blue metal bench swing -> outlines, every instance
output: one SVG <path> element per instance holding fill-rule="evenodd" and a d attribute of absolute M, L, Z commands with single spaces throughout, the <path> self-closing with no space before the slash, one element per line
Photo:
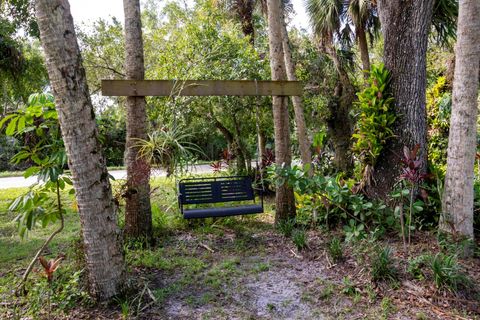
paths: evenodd
<path fill-rule="evenodd" d="M 255 193 L 252 184 L 251 178 L 247 176 L 228 176 L 226 177 L 192 178 L 180 180 L 178 186 L 178 200 L 181 213 L 185 219 L 216 217 L 225 217 L 239 215 L 255 214 L 264 212 L 263 203 L 263 195 L 260 191 L 260 203 L 255 203 Z M 211 205 L 219 203 L 235 202 L 254 201 L 250 203 L 232 206 L 210 206 L 206 208 L 186 208 L 183 206 L 207 204 Z"/>
<path fill-rule="evenodd" d="M 260 203 L 255 203 L 255 193 L 252 184 L 251 178 L 247 176 L 233 176 L 183 179 L 179 181 L 178 188 L 178 200 L 181 213 L 185 219 L 216 217 L 225 217 L 239 215 L 256 214 L 264 212 L 264 205 L 263 198 L 264 186 L 262 173 L 260 173 L 261 187 L 259 191 L 260 199 Z M 265 95 L 274 95 L 273 91 L 260 94 L 258 81 L 254 79 L 255 93 L 250 95 L 258 96 Z M 231 206 L 216 206 L 217 203 L 238 202 L 243 202 L 246 201 L 251 202 L 248 204 L 243 204 Z M 208 204 L 211 206 L 207 207 L 184 208 L 185 206 L 192 205 L 205 205 Z M 257 120 L 257 134 L 260 129 Z M 259 108 L 257 99 L 257 118 Z M 280 93 L 285 96 L 285 91 Z M 259 162 L 257 157 L 257 169 Z M 256 153 L 259 154 L 259 149 Z"/>

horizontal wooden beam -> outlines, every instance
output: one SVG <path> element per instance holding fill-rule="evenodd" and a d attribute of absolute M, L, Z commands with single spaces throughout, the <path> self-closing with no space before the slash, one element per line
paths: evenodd
<path fill-rule="evenodd" d="M 105 96 L 301 96 L 304 92 L 300 81 L 265 81 L 243 80 L 102 80 L 102 94 Z"/>

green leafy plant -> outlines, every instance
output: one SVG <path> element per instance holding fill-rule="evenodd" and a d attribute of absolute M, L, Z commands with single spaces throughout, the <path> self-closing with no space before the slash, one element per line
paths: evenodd
<path fill-rule="evenodd" d="M 392 256 L 392 251 L 390 247 L 386 247 L 384 248 L 378 248 L 374 252 L 371 258 L 370 269 L 370 273 L 373 281 L 379 281 L 383 280 L 394 281 L 398 279 L 398 272 L 394 264 L 394 260 Z"/>
<path fill-rule="evenodd" d="M 295 219 L 286 219 L 278 222 L 277 227 L 278 230 L 287 238 L 292 236 L 292 233 L 295 227 L 296 222 Z"/>
<path fill-rule="evenodd" d="M 338 237 L 334 237 L 327 245 L 327 249 L 330 257 L 331 257 L 334 262 L 338 262 L 342 260 L 343 260 L 343 249 L 342 244 L 339 238 Z"/>
<path fill-rule="evenodd" d="M 41 253 L 55 236 L 63 230 L 65 209 L 63 207 L 60 192 L 73 183 L 64 170 L 67 163 L 67 157 L 60 131 L 57 112 L 56 113 L 53 95 L 41 93 L 42 94 L 33 94 L 29 97 L 27 105 L 16 113 L 8 115 L 0 121 L 0 129 L 8 122 L 5 131 L 7 135 L 22 138 L 27 138 L 33 142 L 24 146 L 10 161 L 16 163 L 25 162 L 34 164 L 25 171 L 24 176 L 26 178 L 36 175 L 38 180 L 25 194 L 18 197 L 10 203 L 9 210 L 17 213 L 15 220 L 18 224 L 19 234 L 23 237 L 27 231 L 32 230 L 39 221 L 43 227 L 60 220 L 60 227 L 52 233 L 39 250 L 24 273 L 23 280 L 20 287 L 22 287 L 37 260 Z M 73 188 L 69 191 L 73 194 Z"/>
<path fill-rule="evenodd" d="M 390 74 L 382 63 L 377 65 L 372 65 L 366 85 L 365 89 L 357 94 L 358 98 L 356 105 L 358 112 L 358 117 L 357 126 L 353 135 L 354 142 L 352 150 L 359 160 L 362 174 L 361 189 L 366 185 L 371 184 L 372 171 L 380 154 L 388 140 L 394 136 L 392 127 L 396 119 L 393 109 L 393 98 L 389 92 Z"/>
<path fill-rule="evenodd" d="M 414 278 L 420 280 L 424 280 L 426 277 L 425 271 L 425 267 L 427 267 L 431 260 L 431 256 L 429 255 L 421 255 L 414 258 L 410 258 L 408 261 L 407 272 Z"/>
<path fill-rule="evenodd" d="M 457 292 L 460 287 L 468 287 L 470 283 L 466 275 L 462 272 L 461 267 L 458 262 L 457 256 L 452 254 L 448 255 L 441 253 L 437 253 L 433 258 L 432 256 L 430 263 L 430 267 L 432 272 L 433 280 L 437 288 L 441 289 L 442 288 L 449 290 L 453 292 Z"/>
<path fill-rule="evenodd" d="M 192 142 L 194 135 L 187 132 L 185 128 L 173 125 L 161 128 L 153 131 L 145 140 L 138 138 L 134 146 L 139 150 L 138 155 L 145 159 L 153 166 L 164 168 L 167 172 L 167 177 L 177 172 L 182 172 L 188 169 L 189 164 L 193 163 L 196 156 L 204 154 L 199 146 Z"/>
<path fill-rule="evenodd" d="M 366 235 L 365 228 L 364 224 L 357 224 L 355 220 L 354 219 L 350 219 L 348 224 L 344 226 L 344 229 L 346 237 L 345 241 L 348 242 L 352 242 L 365 238 Z"/>
<path fill-rule="evenodd" d="M 342 279 L 343 286 L 342 293 L 346 295 L 355 295 L 358 291 L 359 289 L 355 286 L 350 277 L 346 276 Z"/>
<path fill-rule="evenodd" d="M 371 201 L 366 199 L 364 195 L 352 192 L 353 181 L 344 181 L 341 176 L 333 177 L 318 175 L 310 176 L 307 169 L 295 166 L 288 168 L 276 166 L 272 166 L 269 170 L 269 177 L 275 183 L 279 184 L 288 183 L 294 190 L 296 194 L 297 207 L 300 212 L 309 211 L 312 216 L 312 220 L 316 222 L 323 223 L 328 226 L 333 223 L 338 222 L 343 222 L 348 223 L 351 218 L 358 224 L 363 224 L 366 230 L 371 225 L 392 227 L 395 222 L 391 211 L 382 201 Z"/>
<path fill-rule="evenodd" d="M 306 231 L 303 229 L 295 229 L 292 234 L 292 240 L 298 250 L 302 250 L 306 248 L 307 248 L 308 243 L 307 245 L 308 237 Z"/>

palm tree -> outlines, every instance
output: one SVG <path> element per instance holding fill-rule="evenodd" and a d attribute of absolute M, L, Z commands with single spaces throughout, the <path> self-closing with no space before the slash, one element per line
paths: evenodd
<path fill-rule="evenodd" d="M 307 0 L 306 7 L 315 34 L 318 38 L 320 43 L 320 47 L 330 56 L 336 69 L 339 81 L 337 83 L 333 96 L 332 102 L 328 105 L 330 112 L 330 116 L 327 120 L 327 125 L 329 133 L 331 137 L 335 153 L 334 162 L 337 168 L 343 171 L 349 171 L 352 167 L 353 163 L 350 149 L 351 143 L 351 135 L 353 127 L 349 116 L 352 104 L 355 98 L 355 89 L 352 84 L 348 75 L 345 61 L 338 53 L 336 46 L 339 41 L 343 45 L 349 46 L 352 38 L 352 29 L 350 26 L 351 19 L 348 12 L 355 12 L 354 8 L 356 1 L 331 0 Z M 369 66 L 368 47 L 366 44 L 367 52 L 362 60 L 366 60 Z M 355 17 L 354 21 L 362 21 L 361 17 Z M 358 9 L 357 13 L 363 10 Z"/>
<path fill-rule="evenodd" d="M 116 208 L 113 198 L 108 174 L 99 139 L 84 69 L 68 0 L 36 0 L 36 14 L 41 36 L 41 41 L 45 54 L 48 73 L 56 104 L 62 135 L 68 156 L 82 229 L 83 242 L 91 294 L 102 300 L 106 300 L 120 293 L 124 283 L 124 264 L 120 234 L 117 224 Z"/>
<path fill-rule="evenodd" d="M 150 175 L 150 164 L 146 160 L 139 156 L 139 150 L 136 144 L 136 139 L 141 139 L 145 140 L 147 137 L 146 128 L 147 124 L 146 105 L 145 97 L 126 97 L 127 123 L 127 135 L 125 160 L 127 168 L 127 190 L 125 193 L 126 200 L 125 221 L 125 232 L 128 237 L 137 238 L 143 237 L 148 240 L 151 238 L 152 228 L 152 223 L 150 197 L 150 187 L 149 183 Z M 125 59 L 126 78 L 131 79 L 140 80 L 144 79 L 144 59 L 139 0 L 124 0 L 125 22 L 125 44 L 126 54 Z"/>
<path fill-rule="evenodd" d="M 254 14 L 255 7 L 259 1 L 255 0 L 234 0 L 220 1 L 218 2 L 223 6 L 224 6 L 227 12 L 233 13 L 233 14 L 241 24 L 243 34 L 249 37 L 249 42 L 253 45 L 255 41 Z"/>
<path fill-rule="evenodd" d="M 287 77 L 285 67 L 285 61 L 282 37 L 282 30 L 284 22 L 282 2 L 276 0 L 267 0 L 268 12 L 268 32 L 270 56 L 270 64 L 272 76 L 272 80 L 285 80 Z M 291 163 L 290 138 L 289 126 L 288 99 L 282 96 L 273 96 L 273 103 L 274 128 L 275 142 L 275 156 L 277 165 L 289 167 Z M 276 223 L 289 219 L 295 216 L 295 205 L 293 189 L 286 184 L 286 182 L 281 185 L 277 186 L 275 203 L 276 207 L 275 220 Z"/>
<path fill-rule="evenodd" d="M 456 46 L 456 57 L 453 90 L 453 101 L 449 137 L 447 167 L 442 207 L 442 212 L 440 228 L 445 231 L 457 236 L 473 239 L 474 235 L 473 224 L 473 205 L 474 195 L 473 191 L 474 173 L 474 165 L 477 143 L 477 104 L 479 78 L 480 34 L 480 2 L 476 0 L 462 0 L 460 4 L 458 23 L 458 38 Z M 472 250 L 468 248 L 464 254 L 471 254 Z"/>
<path fill-rule="evenodd" d="M 311 23 L 315 33 L 318 36 L 325 37 L 331 40 L 335 39 L 341 42 L 350 44 L 351 40 L 356 38 L 358 43 L 362 65 L 366 77 L 370 67 L 370 63 L 367 38 L 366 34 L 369 33 L 371 40 L 375 38 L 380 28 L 379 18 L 376 9 L 375 3 L 370 0 L 306 0 L 306 9 L 310 17 Z"/>

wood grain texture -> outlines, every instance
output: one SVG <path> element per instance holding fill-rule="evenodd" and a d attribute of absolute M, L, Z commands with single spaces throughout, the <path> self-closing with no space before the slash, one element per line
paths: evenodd
<path fill-rule="evenodd" d="M 102 80 L 102 94 L 105 96 L 301 96 L 303 93 L 303 88 L 301 82 L 297 81 L 265 81 L 243 80 Z"/>

